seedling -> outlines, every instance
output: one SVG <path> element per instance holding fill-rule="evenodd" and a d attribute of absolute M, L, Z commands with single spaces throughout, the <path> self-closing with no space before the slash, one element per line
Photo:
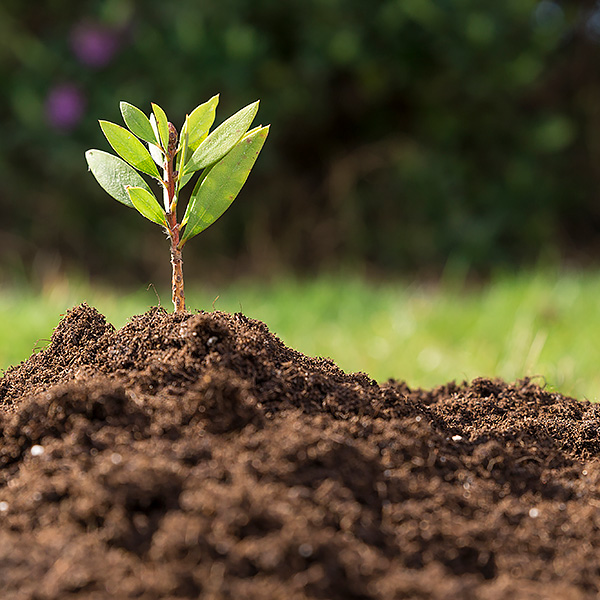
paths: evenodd
<path fill-rule="evenodd" d="M 90 170 L 102 188 L 116 200 L 137 211 L 146 218 L 164 228 L 170 242 L 172 273 L 172 296 L 175 312 L 185 311 L 182 249 L 187 242 L 215 222 L 229 207 L 243 186 L 269 133 L 269 126 L 249 128 L 258 110 L 258 101 L 247 106 L 229 118 L 210 133 L 219 99 L 218 94 L 193 110 L 186 118 L 179 134 L 161 107 L 153 103 L 150 117 L 128 102 L 120 102 L 120 109 L 127 129 L 111 122 L 99 120 L 103 133 L 119 157 L 97 149 L 88 150 L 85 155 Z M 177 212 L 181 189 L 190 182 L 200 172 L 190 197 L 182 220 L 178 223 Z M 148 184 L 138 171 L 156 180 L 163 191 L 162 206 Z"/>

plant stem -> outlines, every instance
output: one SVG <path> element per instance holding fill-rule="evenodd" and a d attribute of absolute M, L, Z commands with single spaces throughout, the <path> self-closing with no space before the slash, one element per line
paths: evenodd
<path fill-rule="evenodd" d="M 185 304 L 182 254 L 181 250 L 177 248 L 179 241 L 179 233 L 177 224 L 175 224 L 176 230 L 171 232 L 170 238 L 171 244 L 172 283 L 172 298 L 175 313 L 185 311 Z"/>
<path fill-rule="evenodd" d="M 172 275 L 172 299 L 175 313 L 185 311 L 185 303 L 183 269 L 182 251 L 178 247 L 180 239 L 179 225 L 177 221 L 176 206 L 177 202 L 176 193 L 176 180 L 177 176 L 174 171 L 173 164 L 177 139 L 177 134 L 173 125 L 169 122 L 170 139 L 166 158 L 165 171 L 165 186 L 168 207 L 167 218 L 169 237 L 171 246 L 170 251 L 171 255 Z"/>

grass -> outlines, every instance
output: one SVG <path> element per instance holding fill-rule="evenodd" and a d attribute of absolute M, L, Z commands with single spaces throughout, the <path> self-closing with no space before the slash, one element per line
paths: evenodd
<path fill-rule="evenodd" d="M 250 317 L 262 320 L 289 345 L 307 354 L 332 357 L 345 371 L 363 371 L 380 381 L 390 378 L 404 379 L 412 386 L 431 387 L 452 380 L 468 380 L 481 376 L 499 376 L 509 381 L 526 376 L 539 376 L 541 382 L 566 395 L 595 400 L 600 398 L 600 348 L 594 333 L 600 330 L 600 274 L 576 272 L 563 274 L 536 272 L 498 278 L 487 286 L 467 290 L 453 285 L 430 286 L 402 281 L 374 284 L 351 277 L 320 277 L 310 281 L 287 279 L 270 283 L 248 282 L 194 291 L 188 283 L 187 298 L 189 307 L 210 310 L 216 297 L 215 308 L 228 311 L 242 311 Z M 44 347 L 60 317 L 70 307 L 84 300 L 93 305 L 119 328 L 130 317 L 158 303 L 153 290 L 140 290 L 124 294 L 74 281 L 58 280 L 37 294 L 28 290 L 14 289 L 0 293 L 0 369 L 27 358 L 33 349 Z"/>

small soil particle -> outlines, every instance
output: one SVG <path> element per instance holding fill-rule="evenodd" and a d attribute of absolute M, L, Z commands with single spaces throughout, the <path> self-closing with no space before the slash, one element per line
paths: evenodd
<path fill-rule="evenodd" d="M 412 599 L 535 600 L 591 599 L 600 596 L 600 501 L 600 406 L 547 392 L 528 379 L 515 383 L 484 379 L 427 390 L 412 389 L 398 380 L 379 384 L 363 374 L 345 374 L 331 360 L 311 358 L 285 346 L 264 324 L 236 313 L 170 313 L 154 308 L 116 331 L 95 309 L 83 304 L 68 312 L 54 331 L 48 347 L 8 370 L 0 381 L 0 599 L 41 600 L 131 598 L 386 600 Z"/>

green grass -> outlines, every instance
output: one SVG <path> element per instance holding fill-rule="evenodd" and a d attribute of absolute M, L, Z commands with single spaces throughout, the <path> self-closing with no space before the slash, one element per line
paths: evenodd
<path fill-rule="evenodd" d="M 564 394 L 593 400 L 600 399 L 600 347 L 596 335 L 600 330 L 600 275 L 589 273 L 558 274 L 536 272 L 498 278 L 489 285 L 466 291 L 455 286 L 429 286 L 402 281 L 376 284 L 349 277 L 320 277 L 310 281 L 287 279 L 270 283 L 248 282 L 194 290 L 188 283 L 187 298 L 189 307 L 210 310 L 216 296 L 215 308 L 228 311 L 242 311 L 249 316 L 263 321 L 289 345 L 307 354 L 332 357 L 345 371 L 363 371 L 380 381 L 390 378 L 403 379 L 413 386 L 431 387 L 452 380 L 468 380 L 481 376 L 498 376 L 510 381 L 527 375 L 540 377 L 539 381 Z M 62 313 L 83 300 L 95 306 L 118 328 L 130 317 L 158 303 L 154 291 L 144 290 L 120 295 L 113 291 L 61 280 L 36 294 L 20 288 L 0 293 L 0 367 L 5 368 L 26 358 L 35 347 L 44 347 Z M 169 290 L 161 290 L 164 305 L 170 310 Z"/>

